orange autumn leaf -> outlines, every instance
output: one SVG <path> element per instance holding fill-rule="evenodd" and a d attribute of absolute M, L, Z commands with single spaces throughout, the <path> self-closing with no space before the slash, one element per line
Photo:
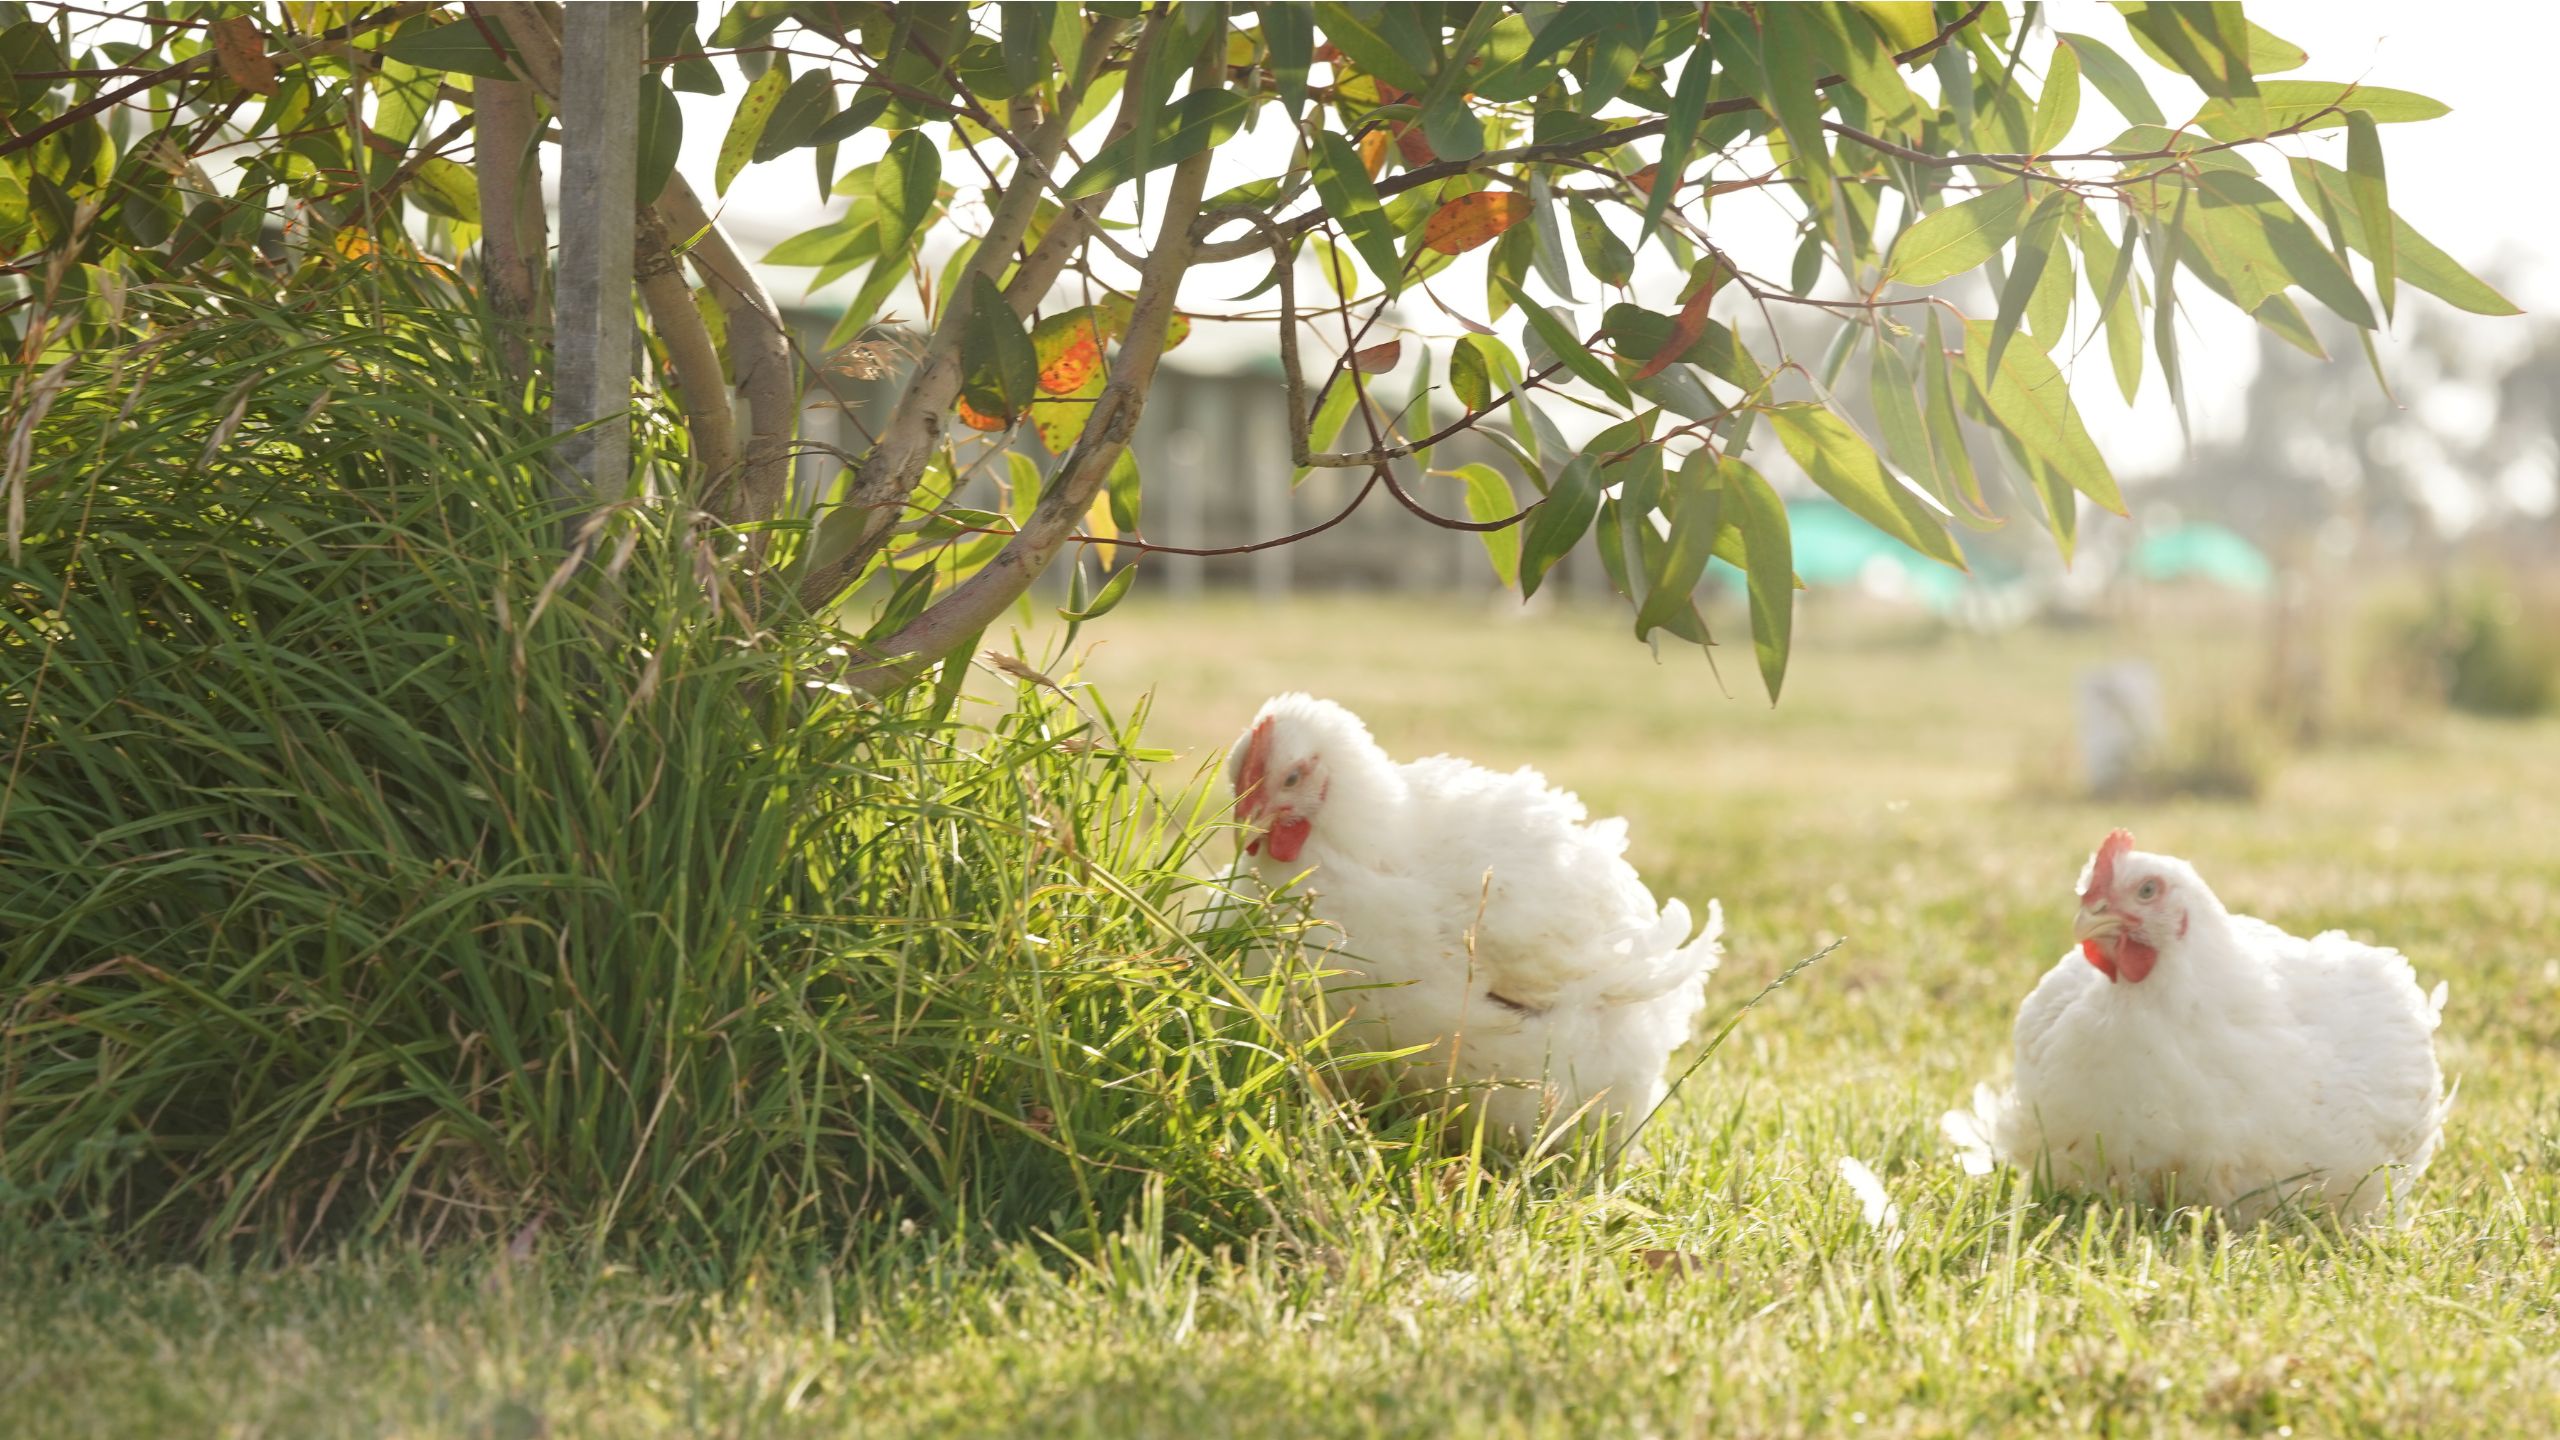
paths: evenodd
<path fill-rule="evenodd" d="M 1630 183 L 1646 196 L 1650 196 L 1659 173 L 1659 164 L 1649 164 L 1628 177 Z"/>
<path fill-rule="evenodd" d="M 1361 138 L 1358 148 L 1363 167 L 1369 177 L 1374 180 L 1382 172 L 1390 138 L 1384 129 L 1373 129 Z"/>
<path fill-rule="evenodd" d="M 1491 242 L 1529 213 L 1530 207 L 1527 197 L 1511 191 L 1483 191 L 1460 196 L 1441 205 L 1425 222 L 1423 233 L 1425 246 L 1440 253 L 1456 255 Z"/>
<path fill-rule="evenodd" d="M 1011 423 L 1005 418 L 987 415 L 974 409 L 965 399 L 957 399 L 954 407 L 961 421 L 973 429 L 985 432 L 1001 431 Z"/>
<path fill-rule="evenodd" d="M 1068 394 L 1081 389 L 1100 362 L 1100 350 L 1089 326 L 1083 334 L 1071 341 L 1055 360 L 1040 371 L 1038 385 L 1042 391 L 1052 394 Z"/>
<path fill-rule="evenodd" d="M 1439 157 L 1416 125 L 1395 125 L 1393 132 L 1400 156 L 1408 167 L 1418 167 L 1434 163 Z"/>

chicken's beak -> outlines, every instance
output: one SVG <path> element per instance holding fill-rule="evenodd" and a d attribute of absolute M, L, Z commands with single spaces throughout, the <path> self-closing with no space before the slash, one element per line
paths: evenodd
<path fill-rule="evenodd" d="M 2075 918 L 2074 937 L 2084 957 L 2112 982 L 2138 983 L 2147 978 L 2159 958 L 2156 949 L 2136 938 L 2140 933 L 2132 921 L 2099 901 L 2081 908 Z"/>
<path fill-rule="evenodd" d="M 2093 939 L 2112 940 L 2124 930 L 2125 922 L 2122 916 L 2105 908 L 2102 900 L 2095 905 L 2082 907 L 2075 916 L 2074 942 L 2086 942 Z"/>

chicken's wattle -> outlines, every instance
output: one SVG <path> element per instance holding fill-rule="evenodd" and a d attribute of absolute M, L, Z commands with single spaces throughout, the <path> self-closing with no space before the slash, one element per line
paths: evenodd
<path fill-rule="evenodd" d="M 1286 862 L 1296 861 L 1312 831 L 1312 821 L 1296 815 L 1286 815 L 1274 822 L 1267 836 L 1270 853 L 1274 859 Z"/>
<path fill-rule="evenodd" d="M 2158 951 L 2150 945 L 2119 936 L 2114 939 L 2112 948 L 2098 936 L 2081 941 L 2082 953 L 2089 963 L 2106 975 L 2111 982 L 2140 983 L 2150 974 L 2158 959 Z"/>

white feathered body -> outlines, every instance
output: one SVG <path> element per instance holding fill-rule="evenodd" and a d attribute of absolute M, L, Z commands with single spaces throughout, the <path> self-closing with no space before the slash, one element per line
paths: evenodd
<path fill-rule="evenodd" d="M 1446 755 L 1396 765 L 1339 706 L 1285 696 L 1272 704 L 1322 707 L 1336 730 L 1326 749 L 1330 788 L 1301 853 L 1285 862 L 1265 852 L 1247 863 L 1269 887 L 1294 884 L 1309 895 L 1327 968 L 1329 1010 L 1355 1046 L 1428 1048 L 1402 1063 L 1416 1085 L 1486 1086 L 1481 1101 L 1491 1126 L 1523 1139 L 1576 1116 L 1608 1116 L 1614 1134 L 1642 1120 L 1663 1098 L 1666 1060 L 1689 1038 L 1720 950 L 1721 912 L 1713 901 L 1701 934 L 1679 899 L 1659 904 L 1624 857 L 1628 837 L 1623 820 L 1588 821 L 1582 803 L 1527 767 L 1504 775 Z"/>
<path fill-rule="evenodd" d="M 1951 1113 L 1945 1127 L 1977 1171 L 1996 1158 L 2023 1168 L 2044 1167 L 2058 1188 L 2131 1193 L 2153 1200 L 2211 1204 L 2245 1224 L 2280 1204 L 2325 1205 L 2349 1221 L 2404 1207 L 2408 1185 L 2436 1149 L 2448 1104 L 2432 1045 L 2446 990 L 2424 993 L 2402 955 L 2331 931 L 2306 940 L 2214 904 L 2195 914 L 2190 932 L 2142 984 L 2115 984 L 2074 949 L 2052 967 L 2019 1011 L 2014 1032 L 2015 1079 L 2007 1093 L 1979 1090 L 1973 1111 Z"/>

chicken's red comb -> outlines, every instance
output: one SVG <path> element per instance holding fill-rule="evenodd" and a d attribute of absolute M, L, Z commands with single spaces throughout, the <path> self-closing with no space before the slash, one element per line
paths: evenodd
<path fill-rule="evenodd" d="M 2107 835 L 2093 857 L 2088 875 L 2081 892 L 2083 897 L 2109 890 L 2113 885 L 2115 864 L 2133 848 L 2133 836 L 2129 830 L 2117 827 Z"/>
<path fill-rule="evenodd" d="M 1267 777 L 1273 720 L 1266 716 L 1255 724 L 1246 743 L 1246 750 L 1235 781 L 1238 815 L 1250 816 L 1258 802 L 1258 795 Z"/>

